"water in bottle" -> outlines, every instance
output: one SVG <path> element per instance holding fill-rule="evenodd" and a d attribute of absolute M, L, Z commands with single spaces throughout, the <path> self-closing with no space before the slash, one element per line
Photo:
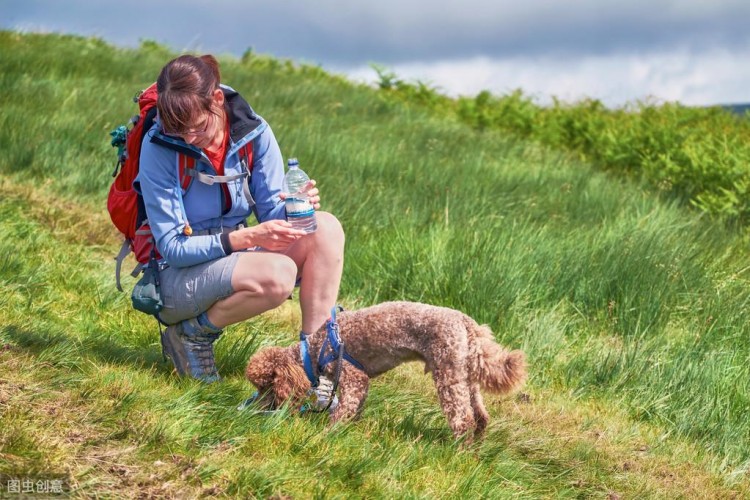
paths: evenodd
<path fill-rule="evenodd" d="M 294 228 L 303 230 L 307 233 L 313 233 L 317 228 L 317 224 L 313 207 L 309 200 L 306 191 L 308 187 L 309 178 L 305 172 L 299 168 L 299 161 L 295 158 L 288 159 L 288 170 L 284 178 L 284 189 L 287 194 L 285 204 L 287 216 L 287 221 L 291 223 Z"/>

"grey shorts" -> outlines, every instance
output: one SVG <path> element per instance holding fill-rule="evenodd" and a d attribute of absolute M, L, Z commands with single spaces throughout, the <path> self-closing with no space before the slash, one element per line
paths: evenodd
<path fill-rule="evenodd" d="M 216 302 L 229 296 L 234 293 L 231 283 L 232 274 L 238 259 L 242 252 L 237 252 L 222 258 L 194 266 L 183 268 L 168 267 L 160 272 L 161 297 L 164 305 L 159 315 L 162 321 L 167 324 L 174 324 L 183 320 L 195 317 L 201 313 L 206 311 Z"/>

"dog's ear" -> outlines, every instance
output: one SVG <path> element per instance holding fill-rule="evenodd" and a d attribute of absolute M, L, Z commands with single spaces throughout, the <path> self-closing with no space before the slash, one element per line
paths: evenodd
<path fill-rule="evenodd" d="M 270 388 L 274 382 L 275 374 L 275 368 L 278 364 L 282 355 L 283 349 L 278 347 L 268 347 L 259 351 L 252 356 L 249 361 L 246 370 L 246 378 L 260 390 Z"/>
<path fill-rule="evenodd" d="M 304 371 L 289 355 L 284 359 L 279 361 L 274 370 L 273 388 L 275 400 L 279 403 L 292 399 L 297 400 L 302 400 L 305 396 L 310 384 Z"/>

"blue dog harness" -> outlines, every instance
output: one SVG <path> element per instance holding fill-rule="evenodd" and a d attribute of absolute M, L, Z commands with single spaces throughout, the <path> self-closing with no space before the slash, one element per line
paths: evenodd
<path fill-rule="evenodd" d="M 342 307 L 337 305 L 332 308 L 330 317 L 326 323 L 327 334 L 322 344 L 318 359 L 318 374 L 322 373 L 323 369 L 330 363 L 334 361 L 339 361 L 334 380 L 334 394 L 338 383 L 342 366 L 341 360 L 347 361 L 359 370 L 365 371 L 363 366 L 359 362 L 346 352 L 345 348 L 345 344 L 339 333 L 339 328 L 336 318 L 337 311 L 343 311 Z M 313 388 L 319 387 L 319 377 L 315 376 L 312 363 L 307 335 L 300 331 L 300 357 L 302 361 L 306 375 Z M 331 352 L 326 353 L 327 349 Z"/>
<path fill-rule="evenodd" d="M 326 324 L 327 334 L 322 345 L 318 360 L 318 374 L 322 373 L 325 366 L 334 361 L 338 361 L 328 405 L 325 409 L 312 409 L 307 403 L 300 408 L 300 412 L 310 411 L 316 413 L 322 413 L 328 411 L 333 401 L 336 392 L 342 369 L 343 361 L 347 361 L 360 370 L 365 371 L 363 366 L 345 351 L 344 341 L 340 337 L 338 324 L 336 320 L 336 310 L 343 311 L 342 306 L 334 306 L 331 311 L 331 315 Z M 319 377 L 315 376 L 312 363 L 307 335 L 300 331 L 300 356 L 307 377 L 312 387 L 316 389 L 319 385 Z M 256 390 L 250 397 L 237 407 L 238 411 L 246 409 L 258 400 L 259 394 Z M 271 414 L 277 411 L 273 409 L 260 412 L 264 414 Z M 327 349 L 331 351 L 326 354 Z"/>

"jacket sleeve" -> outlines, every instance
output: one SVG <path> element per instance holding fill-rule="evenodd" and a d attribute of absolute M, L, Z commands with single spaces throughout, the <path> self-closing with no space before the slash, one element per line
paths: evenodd
<path fill-rule="evenodd" d="M 222 247 L 219 235 L 185 236 L 183 232 L 185 227 L 186 219 L 182 202 L 182 191 L 179 185 L 178 154 L 150 142 L 153 130 L 144 137 L 141 151 L 139 173 L 133 185 L 142 194 L 150 227 L 160 254 L 173 267 L 188 267 L 226 256 Z"/>
<path fill-rule="evenodd" d="M 256 204 L 256 212 L 259 222 L 264 222 L 273 219 L 286 219 L 286 213 L 284 202 L 280 200 L 279 193 L 283 191 L 284 163 L 279 146 L 269 125 L 255 140 L 253 166 L 251 181 L 251 191 L 253 192 Z"/>

